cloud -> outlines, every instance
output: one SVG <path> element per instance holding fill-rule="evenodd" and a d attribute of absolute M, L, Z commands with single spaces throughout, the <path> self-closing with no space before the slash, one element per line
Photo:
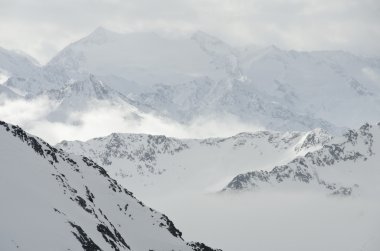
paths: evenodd
<path fill-rule="evenodd" d="M 53 110 L 56 105 L 48 100 L 47 98 L 43 97 L 38 98 L 32 101 L 22 100 L 24 99 L 18 99 L 12 100 L 3 95 L 0 95 L 0 119 L 9 122 L 17 124 L 22 124 L 27 126 L 30 122 L 43 119 Z"/>
<path fill-rule="evenodd" d="M 25 51 L 45 62 L 60 49 L 69 43 L 86 35 L 96 27 L 101 25 L 116 31 L 130 32 L 137 31 L 151 31 L 171 33 L 188 33 L 197 30 L 203 30 L 217 36 L 230 43 L 241 45 L 252 43 L 263 45 L 274 44 L 282 48 L 305 50 L 328 49 L 341 49 L 369 55 L 380 55 L 380 32 L 378 28 L 380 23 L 380 2 L 376 0 L 236 0 L 164 0 L 160 1 L 144 0 L 137 1 L 103 0 L 71 0 L 63 1 L 53 0 L 41 1 L 19 0 L 0 0 L 0 45 L 9 48 L 20 49 Z"/>
<path fill-rule="evenodd" d="M 377 213 L 380 209 L 380 203 L 374 197 L 370 200 L 358 197 L 354 198 L 338 198 L 328 197 L 303 188 L 298 191 L 266 191 L 221 195 L 221 194 L 185 196 L 179 193 L 175 195 L 165 194 L 148 199 L 144 198 L 145 202 L 163 211 L 170 216 L 179 228 L 183 231 L 185 239 L 198 240 L 206 243 L 211 246 L 227 250 L 242 251 L 254 249 L 259 250 L 307 250 L 311 251 L 324 250 L 377 250 L 380 244 L 378 236 L 380 232 L 380 219 Z"/>
<path fill-rule="evenodd" d="M 142 133 L 168 136 L 182 138 L 196 138 L 225 137 L 233 135 L 243 131 L 256 131 L 261 128 L 256 125 L 241 123 L 236 117 L 212 118 L 199 118 L 190 123 L 185 125 L 153 114 L 143 113 L 138 113 L 129 107 L 112 105 L 105 102 L 94 102 L 89 105 L 90 109 L 79 111 L 69 112 L 65 120 L 61 120 L 51 119 L 51 114 L 56 111 L 59 104 L 50 101 L 44 97 L 32 100 L 24 100 L 22 99 L 10 100 L 3 96 L 0 96 L 0 119 L 12 124 L 16 124 L 21 126 L 30 133 L 40 137 L 53 144 L 63 140 L 87 140 L 96 137 L 105 136 L 115 132 L 126 133 Z"/>

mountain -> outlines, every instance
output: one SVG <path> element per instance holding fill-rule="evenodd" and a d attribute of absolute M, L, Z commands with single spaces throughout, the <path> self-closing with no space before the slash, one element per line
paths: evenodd
<path fill-rule="evenodd" d="M 378 198 L 380 173 L 378 165 L 380 126 L 366 124 L 357 130 L 349 130 L 342 136 L 333 136 L 320 128 L 309 132 L 290 132 L 286 133 L 265 131 L 253 133 L 241 133 L 228 138 L 192 139 L 180 139 L 151 135 L 114 133 L 106 137 L 97 138 L 87 141 L 64 141 L 56 146 L 67 151 L 91 157 L 103 165 L 112 177 L 134 190 L 136 195 L 163 212 L 167 212 L 186 234 L 187 238 L 200 240 L 226 250 L 240 251 L 251 250 L 253 243 L 256 248 L 263 251 L 276 250 L 369 250 L 374 251 L 378 249 L 379 243 L 377 236 L 380 231 L 379 202 Z"/>
<path fill-rule="evenodd" d="M 288 51 L 271 46 L 267 48 L 244 53 L 241 65 L 242 71 L 247 78 L 252 80 L 254 86 L 264 92 L 269 94 L 278 102 L 295 113 L 310 114 L 339 126 L 357 127 L 368 121 L 374 123 L 378 121 L 377 115 L 379 111 L 379 80 L 376 76 L 380 75 L 380 60 L 376 58 L 367 58 L 353 55 L 347 52 L 339 51 L 317 51 L 305 52 L 292 50 Z M 350 112 L 350 116 L 344 115 Z"/>
<path fill-rule="evenodd" d="M 46 74 L 42 66 L 38 64 L 36 60 L 29 56 L 23 53 L 19 52 L 12 51 L 0 48 L 0 84 L 3 84 L 18 94 L 22 95 L 31 94 L 35 94 L 40 91 L 52 88 L 55 88 L 59 86 L 56 82 L 49 81 L 46 77 Z"/>
<path fill-rule="evenodd" d="M 139 118 L 138 109 L 132 104 L 136 102 L 129 99 L 122 94 L 112 89 L 100 80 L 96 79 L 94 75 L 90 75 L 85 78 L 65 84 L 61 89 L 52 89 L 41 92 L 36 95 L 28 97 L 31 100 L 41 97 L 47 97 L 52 102 L 58 104 L 48 117 L 54 121 L 64 121 L 69 117 L 71 113 L 87 111 L 92 109 L 96 106 L 106 106 L 123 107 L 124 112 L 130 114 L 137 119 Z"/>
<path fill-rule="evenodd" d="M 0 158 L 2 174 L 2 178 L 0 183 L 2 203 L 2 223 L 0 229 L 0 250 L 50 250 L 54 249 L 75 250 L 214 250 L 200 243 L 186 243 L 182 238 L 182 234 L 168 217 L 148 207 L 134 197 L 132 193 L 121 186 L 100 166 L 87 157 L 69 154 L 53 147 L 39 138 L 29 135 L 19 127 L 0 121 Z"/>
<path fill-rule="evenodd" d="M 379 152 L 380 143 L 380 122 L 376 125 L 365 124 L 357 130 L 349 130 L 341 137 L 336 138 L 324 145 L 321 149 L 309 152 L 304 156 L 299 156 L 285 165 L 277 166 L 269 171 L 260 170 L 237 175 L 222 191 L 235 191 L 264 189 L 268 187 L 276 187 L 277 190 L 297 183 L 323 187 L 333 194 L 349 195 L 362 191 L 373 193 L 374 184 L 369 181 L 368 176 L 379 177 L 380 173 L 377 167 L 379 159 L 376 154 Z M 314 137 L 306 138 L 306 143 L 310 142 L 314 143 Z"/>
<path fill-rule="evenodd" d="M 306 113 L 297 113 L 290 107 L 262 91 L 249 83 L 232 79 L 215 82 L 210 79 L 206 78 L 192 81 L 188 83 L 173 86 L 165 85 L 156 85 L 153 90 L 141 94 L 136 100 L 155 109 L 159 113 L 174 119 L 183 123 L 192 123 L 200 118 L 207 120 L 223 120 L 231 117 L 235 119 L 240 123 L 270 130 L 281 131 L 297 130 L 298 131 L 307 131 L 316 127 L 320 127 L 332 133 L 338 133 L 343 129 L 327 121 Z"/>
<path fill-rule="evenodd" d="M 312 51 L 308 52 L 280 49 L 274 46 L 263 48 L 254 48 L 250 46 L 242 49 L 231 46 L 217 38 L 202 32 L 196 32 L 192 35 L 171 37 L 150 33 L 135 33 L 121 34 L 100 27 L 87 36 L 67 46 L 44 66 L 37 66 L 25 59 L 18 59 L 15 55 L 3 57 L 0 62 L 6 72 L 17 71 L 3 84 L 19 94 L 33 96 L 53 89 L 59 92 L 73 83 L 87 81 L 90 75 L 126 97 L 138 109 L 190 126 L 199 121 L 225 120 L 227 118 L 251 128 L 261 128 L 278 131 L 307 131 L 319 127 L 337 135 L 341 134 L 345 129 L 357 127 L 367 121 L 375 123 L 380 112 L 380 89 L 379 85 L 380 63 L 379 58 L 365 58 L 341 51 Z"/>
<path fill-rule="evenodd" d="M 240 78 L 231 76 L 218 82 L 207 77 L 176 85 L 156 85 L 155 89 L 142 93 L 137 99 L 153 107 L 158 107 L 170 116 L 181 120 L 188 121 L 198 116 L 213 117 L 218 116 L 223 117 L 227 114 L 235 116 L 245 123 L 250 122 L 271 130 L 309 130 L 316 127 L 321 127 L 332 132 L 342 132 L 338 127 L 357 127 L 366 121 L 377 122 L 380 106 L 380 101 L 378 79 L 380 75 L 379 59 L 362 58 L 346 52 L 308 52 L 286 51 L 274 47 L 270 47 L 252 52 L 242 52 L 238 57 Z M 350 118 L 344 115 L 350 113 Z"/>
<path fill-rule="evenodd" d="M 235 48 L 214 37 L 202 32 L 196 32 L 191 37 L 181 36 L 174 38 L 166 37 L 151 33 L 136 33 L 122 34 L 110 31 L 100 27 L 86 37 L 69 45 L 54 57 L 44 68 L 47 76 L 53 76 L 57 82 L 64 83 L 83 78 L 83 75 L 93 74 L 112 88 L 160 114 L 182 123 L 190 124 L 200 118 L 221 118 L 232 116 L 242 123 L 251 124 L 271 130 L 291 131 L 296 130 L 309 130 L 320 127 L 336 134 L 342 133 L 343 128 L 359 126 L 366 121 L 375 122 L 380 111 L 380 101 L 378 79 L 380 72 L 380 59 L 360 57 L 341 51 L 314 51 L 308 52 L 282 50 L 274 46 L 259 49 L 250 47 L 241 49 Z M 343 115 L 347 112 L 351 114 L 350 119 Z"/>
<path fill-rule="evenodd" d="M 196 191 L 201 193 L 220 190 L 226 183 L 230 179 L 244 170 L 249 170 L 254 166 L 270 168 L 275 163 L 285 163 L 298 156 L 319 148 L 331 140 L 332 136 L 320 128 L 306 133 L 298 132 L 281 133 L 265 131 L 254 133 L 243 133 L 227 138 L 213 138 L 201 140 L 193 139 L 187 139 L 183 140 L 164 136 L 158 136 L 139 134 L 130 134 L 114 133 L 106 137 L 92 139 L 84 142 L 78 141 L 64 141 L 58 144 L 56 148 L 61 148 L 68 152 L 87 156 L 106 167 L 110 174 L 122 184 L 134 187 L 134 192 L 147 200 L 163 193 L 171 193 L 175 191 L 191 192 Z"/>
<path fill-rule="evenodd" d="M 190 80 L 205 75 L 218 79 L 223 78 L 226 74 L 226 70 L 233 72 L 236 63 L 230 54 L 232 49 L 221 41 L 206 34 L 197 34 L 192 38 L 180 38 L 176 39 L 166 38 L 153 33 L 139 33 L 121 34 L 99 27 L 88 36 L 66 47 L 53 58 L 45 67 L 47 71 L 62 77 L 64 82 L 81 75 L 91 73 L 104 78 L 123 78 L 126 86 L 118 85 L 120 91 L 126 95 L 130 92 L 129 88 L 132 82 L 143 87 L 158 83 L 167 83 L 174 84 Z M 110 84 L 112 88 L 117 87 Z"/>
<path fill-rule="evenodd" d="M 37 62 L 32 58 L 23 53 L 4 49 L 0 47 L 0 73 L 6 75 L 8 76 L 6 77 L 10 77 L 13 75 L 18 75 L 27 73 L 28 74 L 33 74 L 33 73 L 39 66 Z"/>

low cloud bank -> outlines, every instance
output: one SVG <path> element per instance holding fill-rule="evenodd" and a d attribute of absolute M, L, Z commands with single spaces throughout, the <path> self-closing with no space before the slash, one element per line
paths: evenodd
<path fill-rule="evenodd" d="M 224 137 L 231 136 L 240 132 L 253 131 L 264 129 L 256 125 L 243 123 L 236 118 L 231 116 L 226 116 L 222 118 L 209 118 L 203 117 L 195 120 L 188 124 L 181 124 L 175 121 L 152 114 L 141 113 L 128 107 L 114 105 L 103 102 L 94 102 L 89 105 L 87 109 L 81 111 L 69 112 L 64 120 L 50 119 L 49 115 L 56 111 L 59 104 L 55 103 L 44 97 L 32 100 L 26 100 L 20 99 L 12 100 L 8 99 L 4 96 L 0 96 L 0 119 L 4 121 L 22 126 L 27 131 L 40 137 L 53 144 L 63 140 L 87 140 L 91 138 L 103 136 L 116 132 L 125 133 L 134 133 L 157 134 L 180 138 L 191 138 Z"/>

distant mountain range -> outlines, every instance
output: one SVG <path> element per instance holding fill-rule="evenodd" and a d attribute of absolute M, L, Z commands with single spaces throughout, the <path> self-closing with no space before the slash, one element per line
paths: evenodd
<path fill-rule="evenodd" d="M 320 128 L 306 133 L 300 132 L 277 133 L 265 131 L 253 133 L 243 133 L 227 138 L 213 138 L 200 140 L 190 139 L 186 140 L 157 136 L 138 134 L 122 134 L 114 133 L 106 137 L 96 138 L 85 142 L 77 141 L 63 141 L 56 146 L 69 152 L 90 157 L 105 166 L 112 176 L 122 184 L 132 187 L 137 194 L 147 199 L 169 193 L 177 192 L 181 194 L 190 191 L 195 191 L 199 193 L 270 189 L 302 188 L 320 191 L 325 194 L 346 195 L 356 194 L 364 191 L 375 184 L 367 184 L 365 177 L 370 173 L 374 175 L 380 174 L 376 168 L 380 131 L 380 124 L 376 125 L 365 124 L 358 130 L 349 130 L 341 136 L 332 136 Z"/>
<path fill-rule="evenodd" d="M 0 71 L 5 81 L 0 92 L 15 97 L 9 90 L 32 99 L 37 96 L 46 94 L 55 101 L 76 104 L 71 89 L 76 88 L 76 99 L 84 104 L 96 100 L 105 100 L 111 103 L 122 102 L 139 113 L 149 113 L 184 124 L 188 124 L 200 118 L 211 119 L 222 119 L 230 115 L 240 122 L 271 130 L 286 131 L 306 131 L 319 127 L 337 135 L 346 128 L 357 127 L 366 122 L 376 123 L 380 109 L 380 59 L 360 57 L 341 51 L 318 51 L 310 52 L 286 51 L 273 46 L 261 49 L 243 48 L 235 48 L 214 37 L 202 32 L 198 32 L 189 37 L 175 38 L 168 38 L 151 33 L 140 33 L 120 34 L 99 27 L 88 36 L 67 46 L 45 65 L 41 67 L 28 57 L 2 49 L 0 53 Z M 99 95 L 99 91 L 89 92 L 96 83 L 101 83 L 110 95 Z M 73 111 L 73 107 L 62 105 L 53 117 L 57 120 L 57 114 L 66 114 Z"/>

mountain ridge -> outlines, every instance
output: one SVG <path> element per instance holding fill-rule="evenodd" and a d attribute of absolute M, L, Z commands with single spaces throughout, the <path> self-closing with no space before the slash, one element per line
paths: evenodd
<path fill-rule="evenodd" d="M 213 250 L 202 244 L 186 243 L 182 238 L 182 234 L 168 217 L 146 206 L 134 197 L 132 193 L 110 178 L 105 170 L 87 157 L 68 154 L 51 146 L 39 138 L 29 135 L 19 127 L 0 121 L 1 150 L 5 155 L 1 155 L 2 165 L 7 167 L 2 170 L 7 179 L 1 182 L 2 197 L 8 198 L 3 210 L 9 217 L 3 221 L 0 231 L 2 232 L 0 246 L 7 250 L 13 250 L 20 249 L 24 250 L 53 248 L 58 246 L 78 250 L 147 250 L 152 248 L 160 250 Z M 19 187 L 10 191 L 4 188 L 11 185 Z M 21 207 L 24 201 L 28 201 L 28 207 Z M 17 196 L 18 200 L 9 199 Z M 145 236 L 143 242 L 140 236 Z M 30 233 L 31 227 L 35 230 Z"/>

